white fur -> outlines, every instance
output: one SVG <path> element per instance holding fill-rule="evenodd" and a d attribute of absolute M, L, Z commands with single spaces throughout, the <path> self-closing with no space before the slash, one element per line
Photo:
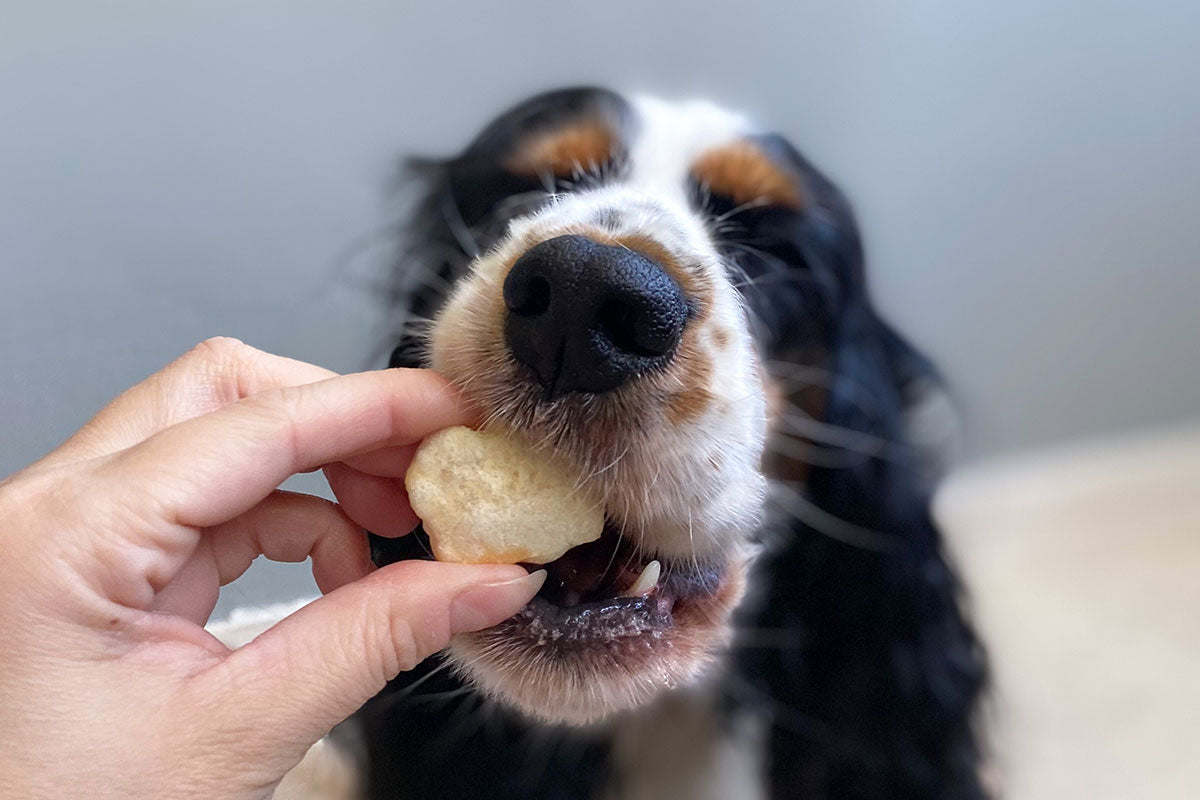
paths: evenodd
<path fill-rule="evenodd" d="M 639 132 L 630 149 L 631 169 L 627 185 L 648 191 L 661 198 L 672 197 L 686 201 L 686 178 L 689 167 L 706 151 L 728 144 L 752 132 L 754 128 L 746 118 L 706 101 L 671 102 L 647 96 L 636 96 L 629 101 L 640 124 Z"/>

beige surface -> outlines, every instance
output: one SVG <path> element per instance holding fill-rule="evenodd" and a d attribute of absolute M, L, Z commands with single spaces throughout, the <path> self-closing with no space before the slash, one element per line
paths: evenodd
<path fill-rule="evenodd" d="M 973 606 L 994 662 L 996 685 L 991 722 L 996 740 L 996 775 L 1010 800 L 1128 800 L 1200 798 L 1200 426 L 1106 443 L 978 468 L 954 476 L 940 493 L 937 509 L 973 593 Z"/>

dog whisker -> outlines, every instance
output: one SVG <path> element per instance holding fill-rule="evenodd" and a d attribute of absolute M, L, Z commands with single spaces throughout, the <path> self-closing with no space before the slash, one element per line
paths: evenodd
<path fill-rule="evenodd" d="M 448 192 L 443 195 L 440 208 L 446 223 L 460 246 L 470 259 L 477 258 L 480 254 L 481 248 L 463 219 L 459 208 L 453 197 Z"/>
<path fill-rule="evenodd" d="M 799 519 L 814 530 L 832 539 L 857 548 L 884 553 L 900 552 L 904 543 L 895 535 L 857 525 L 842 519 L 820 508 L 805 496 L 803 485 L 783 480 L 772 480 L 772 488 L 778 490 L 771 493 L 770 499 L 776 502 L 795 518 Z"/>

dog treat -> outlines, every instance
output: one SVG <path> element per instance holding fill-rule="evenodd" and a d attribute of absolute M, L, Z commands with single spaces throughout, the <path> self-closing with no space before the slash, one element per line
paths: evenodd
<path fill-rule="evenodd" d="M 456 426 L 431 435 L 420 444 L 405 479 L 411 505 L 422 521 L 437 560 L 464 563 L 546 563 L 557 559 L 573 547 L 600 538 L 604 522 L 602 508 L 576 486 L 570 471 L 513 437 L 500 432 L 483 432 Z"/>

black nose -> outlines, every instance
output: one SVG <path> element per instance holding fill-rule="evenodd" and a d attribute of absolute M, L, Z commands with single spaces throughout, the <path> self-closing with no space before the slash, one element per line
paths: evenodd
<path fill-rule="evenodd" d="M 680 339 L 689 309 L 677 284 L 655 263 L 626 247 L 601 244 L 579 235 L 568 235 L 547 240 L 530 249 L 515 262 L 504 283 L 503 294 L 507 308 L 506 337 L 514 357 L 534 371 L 549 399 L 568 392 L 602 393 L 615 389 L 631 377 L 651 370 L 668 362 Z"/>

